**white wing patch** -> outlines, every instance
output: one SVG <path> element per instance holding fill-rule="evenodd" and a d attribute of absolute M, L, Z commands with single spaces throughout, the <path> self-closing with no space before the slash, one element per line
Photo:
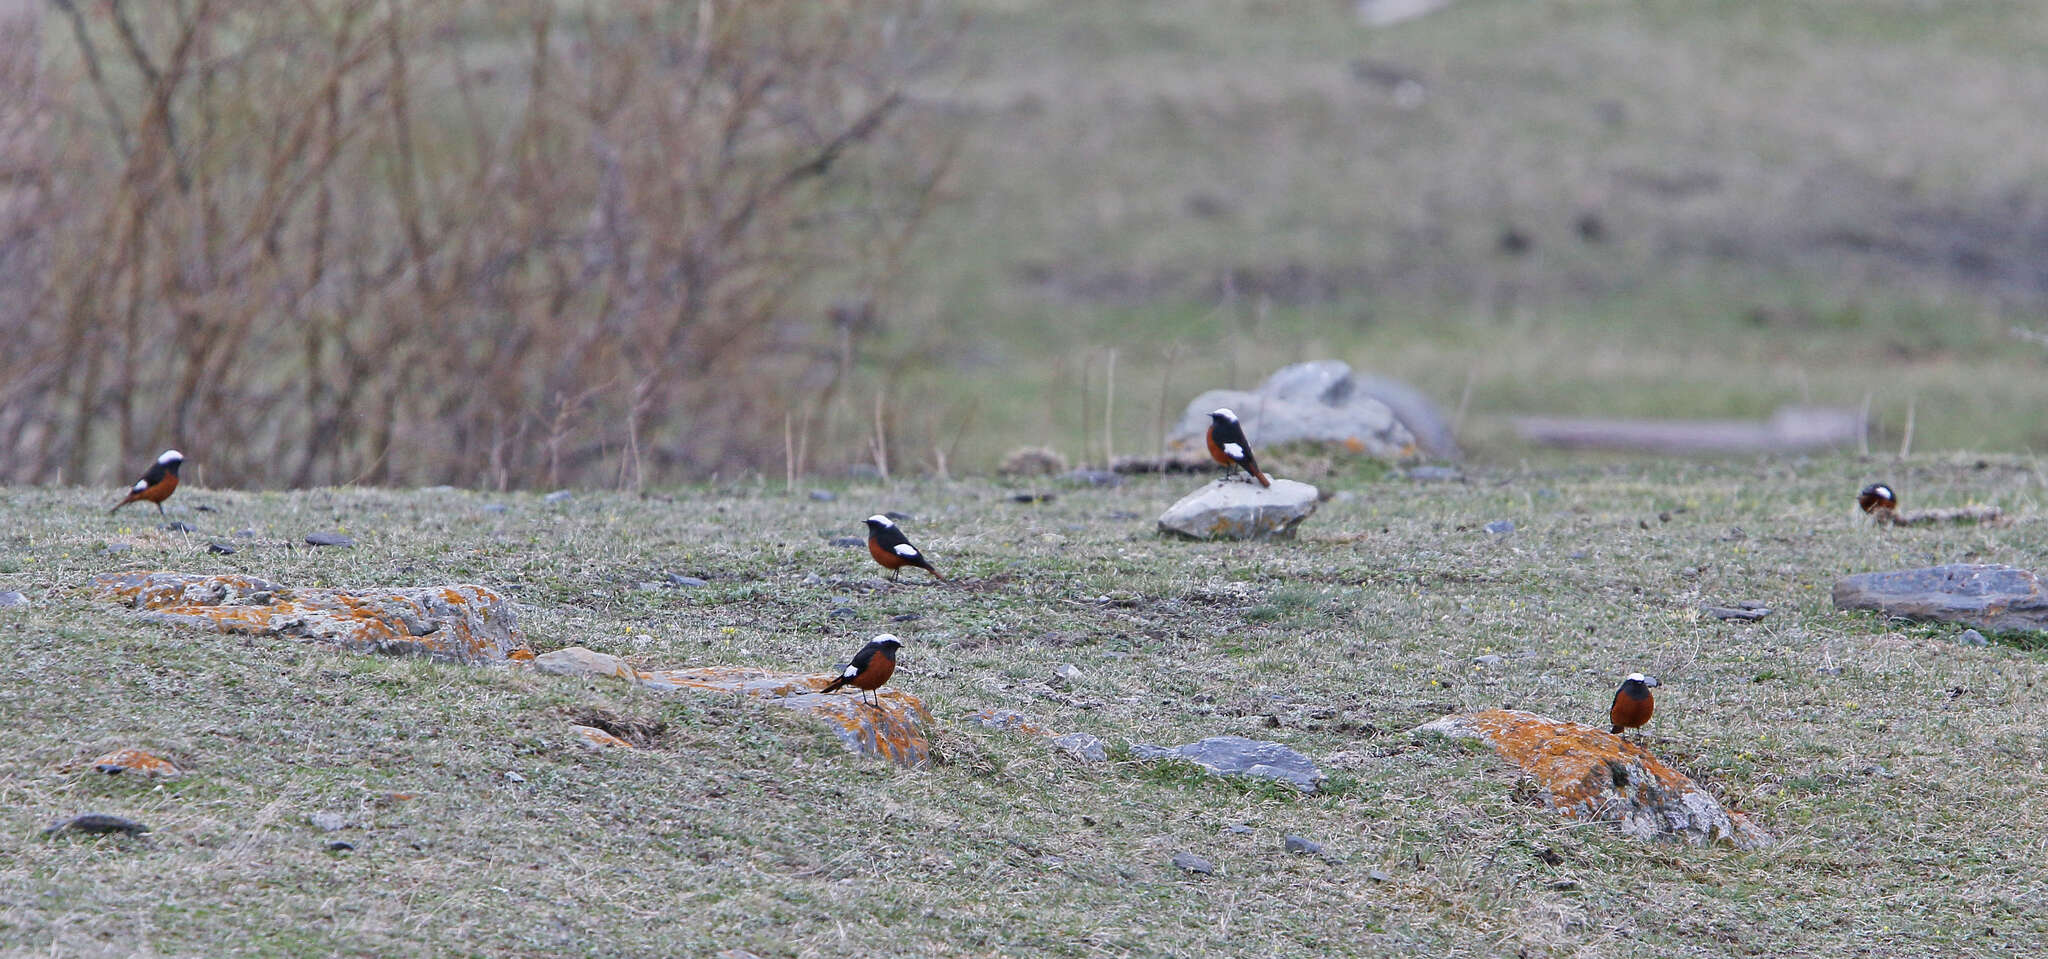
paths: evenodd
<path fill-rule="evenodd" d="M 1233 458 L 1240 459 L 1244 457 L 1245 453 L 1242 447 L 1236 443 L 1224 443 L 1222 448 L 1227 455 Z"/>
<path fill-rule="evenodd" d="M 844 669 L 841 675 L 842 678 L 851 678 L 855 676 L 859 673 L 859 669 L 852 665 L 848 665 Z"/>
<path fill-rule="evenodd" d="M 148 488 L 149 483 L 145 480 L 138 480 L 131 488 L 131 492 L 140 492 Z"/>
<path fill-rule="evenodd" d="M 894 546 L 893 550 L 896 554 L 908 558 L 915 558 L 919 556 L 919 552 L 915 547 L 907 543 Z"/>

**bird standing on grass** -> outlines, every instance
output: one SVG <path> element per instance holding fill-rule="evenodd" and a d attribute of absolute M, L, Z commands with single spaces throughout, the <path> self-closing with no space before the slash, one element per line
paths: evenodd
<path fill-rule="evenodd" d="M 1881 482 L 1864 487 L 1858 494 L 1858 504 L 1865 513 L 1875 513 L 1880 509 L 1897 510 L 1898 500 L 1892 488 Z"/>
<path fill-rule="evenodd" d="M 136 501 L 148 501 L 156 504 L 161 516 L 165 514 L 163 503 L 175 490 L 179 483 L 178 470 L 184 458 L 180 451 L 172 449 L 162 453 L 144 475 L 131 487 L 127 497 L 115 505 L 110 512 L 116 512 L 122 507 Z"/>
<path fill-rule="evenodd" d="M 1651 719 L 1654 709 L 1654 699 L 1649 689 L 1661 685 L 1656 678 L 1637 673 L 1630 673 L 1616 693 L 1610 709 L 1611 733 L 1619 735 L 1626 729 L 1641 728 Z"/>
<path fill-rule="evenodd" d="M 1209 414 L 1212 422 L 1207 432 L 1207 444 L 1212 459 L 1225 466 L 1240 466 L 1263 487 L 1271 487 L 1271 480 L 1258 467 L 1248 440 L 1235 413 L 1227 408 L 1219 408 Z"/>
<path fill-rule="evenodd" d="M 892 581 L 898 578 L 901 568 L 907 565 L 924 569 L 940 582 L 945 580 L 888 516 L 877 514 L 866 519 L 865 523 L 869 529 L 868 550 L 877 563 L 890 571 Z"/>
<path fill-rule="evenodd" d="M 896 664 L 896 652 L 903 644 L 897 637 L 889 634 L 880 634 L 862 648 L 842 670 L 837 678 L 820 691 L 828 694 L 846 686 L 870 693 L 880 688 L 893 674 Z M 878 698 L 872 703 L 879 710 Z"/>

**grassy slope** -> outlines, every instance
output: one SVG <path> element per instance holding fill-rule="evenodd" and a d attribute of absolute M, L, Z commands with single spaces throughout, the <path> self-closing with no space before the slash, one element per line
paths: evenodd
<path fill-rule="evenodd" d="M 41 955 L 699 954 L 736 945 L 760 954 L 1051 955 L 1907 955 L 2043 951 L 2044 652 L 1954 646 L 1952 631 L 1831 611 L 1828 584 L 1844 572 L 1962 559 L 2039 565 L 2048 527 L 2032 517 L 2006 528 L 1878 531 L 1848 516 L 1850 491 L 1882 472 L 1917 506 L 1989 501 L 2038 516 L 2048 483 L 2039 460 L 1549 466 L 1479 470 L 1468 485 L 1419 485 L 1369 472 L 1319 478 L 1309 458 L 1274 455 L 1279 470 L 1342 490 L 1290 544 L 1196 544 L 1156 539 L 1148 520 L 1191 481 L 1155 479 L 1024 506 L 989 482 L 846 487 L 831 504 L 747 486 L 636 499 L 587 494 L 568 504 L 450 492 L 179 493 L 199 537 L 154 532 L 137 511 L 106 518 L 99 491 L 8 490 L 0 498 L 0 588 L 29 592 L 33 609 L 0 611 L 9 657 L 0 699 L 0 948 Z M 842 755 L 823 730 L 772 710 L 711 698 L 662 698 L 616 685 L 322 652 L 288 639 L 233 638 L 147 626 L 89 601 L 77 587 L 97 571 L 131 568 L 249 571 L 297 584 L 481 582 L 511 591 L 538 648 L 583 644 L 651 666 L 723 663 L 824 670 L 884 628 L 911 641 L 897 684 L 933 705 L 942 765 L 912 773 Z M 1402 732 L 1448 710 L 1503 705 L 1592 720 L 1631 668 L 1664 678 L 1652 745 L 1785 838 L 1760 854 L 1643 846 L 1556 819 L 1512 794 L 1513 777 L 1486 755 Z M 1324 762 L 1333 788 L 1312 799 L 1130 762 L 1085 767 L 959 718 L 977 707 L 1013 707 L 1120 744 L 1237 733 L 1285 741 Z M 915 514 L 907 529 L 963 586 L 881 588 L 861 553 L 823 544 L 884 507 Z M 669 724 L 658 749 L 596 756 L 570 745 L 569 717 L 590 706 Z M 169 753 L 194 773 L 163 787 L 59 772 L 60 765 L 128 742 Z M 146 842 L 42 841 L 34 832 L 50 819 L 89 808 L 138 816 L 156 827 Z M 268 544 L 339 525 L 363 542 L 352 552 L 250 546 L 230 558 L 207 555 L 204 541 L 252 526 Z M 1751 599 L 1779 610 L 1759 625 L 1700 621 L 1697 605 Z M 305 814 L 343 811 L 356 853 L 330 856 Z M 1343 858 L 1333 866 L 1279 851 L 1283 834 L 1309 835 Z M 1181 849 L 1210 857 L 1223 874 L 1192 882 L 1165 865 Z M 713 580 L 697 591 L 638 589 L 671 570 Z M 1065 692 L 1044 685 L 1063 661 L 1083 671 Z M 1495 518 L 1519 524 L 1505 539 L 1476 529 Z"/>
<path fill-rule="evenodd" d="M 1117 449 L 1134 453 L 1151 441 L 1162 394 L 1171 413 L 1207 386 L 1248 385 L 1285 361 L 1332 356 L 1410 380 L 1453 407 L 1470 382 L 1469 439 L 1499 451 L 1510 412 L 1753 417 L 1801 400 L 1857 407 L 1871 394 L 1879 446 L 1895 446 L 1911 403 L 1921 449 L 2044 450 L 2042 351 L 2007 336 L 2010 325 L 2044 326 L 2048 153 L 2032 105 L 2048 94 L 2048 19 L 2023 0 L 1965 4 L 1808 0 L 1469 2 L 1395 30 L 1360 28 L 1341 4 L 1227 0 L 965 0 L 976 16 L 961 58 L 972 78 L 927 91 L 963 141 L 954 190 L 905 280 L 901 346 L 940 350 L 951 362 L 895 384 L 912 425 L 949 437 L 969 421 L 953 464 L 986 464 L 1020 443 L 1047 442 L 1075 455 L 1100 423 L 1105 348 L 1117 348 Z M 1427 95 L 1411 110 L 1389 85 L 1353 74 L 1357 62 L 1419 80 Z M 1520 258 L 1498 252 L 1498 237 L 1511 226 L 1534 243 Z M 1573 224 L 1585 212 L 1603 219 L 1604 242 L 1581 241 Z M 864 396 L 845 415 L 857 427 L 868 414 Z"/>

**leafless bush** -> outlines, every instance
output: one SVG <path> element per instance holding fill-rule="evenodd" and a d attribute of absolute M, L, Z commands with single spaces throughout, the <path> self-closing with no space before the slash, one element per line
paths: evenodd
<path fill-rule="evenodd" d="M 824 457 L 865 457 L 869 434 L 831 421 L 827 410 L 869 398 L 841 395 L 905 245 L 923 220 L 949 149 L 906 118 L 904 84 L 933 65 L 953 27 L 920 0 L 640 0 L 504 3 L 487 0 L 193 0 L 177 3 L 51 0 L 41 14 L 42 76 L 12 77 L 33 92 L 33 148 L 7 152 L 35 212 L 33 243 L 0 248 L 0 268 L 33 261 L 38 271 L 1 308 L 0 479 L 102 479 L 164 445 L 182 445 L 216 485 L 444 482 L 495 485 L 636 485 L 728 468 L 781 467 L 786 420 Z"/>

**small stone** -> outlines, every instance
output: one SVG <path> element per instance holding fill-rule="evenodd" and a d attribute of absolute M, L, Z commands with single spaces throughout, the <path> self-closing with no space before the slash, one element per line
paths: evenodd
<path fill-rule="evenodd" d="M 105 546 L 102 551 L 110 555 L 123 553 L 133 550 L 132 544 L 122 543 L 112 543 Z"/>
<path fill-rule="evenodd" d="M 23 593 L 16 591 L 0 592 L 0 608 L 17 607 L 27 607 L 31 605 L 29 600 Z"/>
<path fill-rule="evenodd" d="M 211 541 L 208 546 L 208 552 L 219 555 L 233 555 L 238 551 L 236 547 L 228 543 L 221 541 Z"/>
<path fill-rule="evenodd" d="M 54 823 L 43 831 L 44 836 L 55 836 L 71 832 L 94 834 L 124 833 L 131 836 L 137 836 L 150 831 L 150 827 L 138 821 L 115 815 L 100 813 L 87 813 Z"/>
<path fill-rule="evenodd" d="M 1958 641 L 1963 646 L 1981 647 L 1990 645 L 1987 639 L 1980 631 L 1974 629 L 1967 629 L 1959 636 Z M 0 596 L 0 605 L 6 605 L 4 596 Z"/>
<path fill-rule="evenodd" d="M 515 771 L 505 771 L 502 778 L 514 783 L 524 783 L 528 780 L 523 775 Z"/>
<path fill-rule="evenodd" d="M 532 662 L 533 667 L 542 673 L 569 676 L 595 676 L 634 679 L 638 674 L 626 661 L 616 656 L 596 652 L 583 647 L 569 647 L 537 656 Z"/>
<path fill-rule="evenodd" d="M 661 589 L 665 584 L 654 581 L 641 581 L 637 583 L 637 588 L 643 591 L 651 591 Z"/>
<path fill-rule="evenodd" d="M 307 544 L 318 547 L 334 547 L 351 548 L 355 546 L 356 542 L 353 538 L 339 532 L 325 531 L 320 531 L 305 535 L 304 540 Z"/>
<path fill-rule="evenodd" d="M 1513 533 L 1516 529 L 1516 524 L 1511 520 L 1497 520 L 1487 523 L 1483 528 L 1485 532 L 1497 535 L 1505 535 Z"/>
<path fill-rule="evenodd" d="M 1472 660 L 1473 664 L 1481 666 L 1495 666 L 1500 665 L 1503 661 L 1502 656 L 1491 654 L 1477 656 Z"/>
<path fill-rule="evenodd" d="M 923 614 L 916 612 L 906 612 L 889 617 L 891 622 L 911 622 L 919 620 L 923 618 Z"/>
<path fill-rule="evenodd" d="M 493 514 L 503 514 L 510 511 L 510 506 L 503 503 L 488 503 L 479 507 L 480 511 Z"/>
<path fill-rule="evenodd" d="M 1182 759 L 1193 763 L 1216 775 L 1243 775 L 1289 782 L 1304 792 L 1313 793 L 1326 777 L 1309 757 L 1278 743 L 1254 740 L 1237 736 L 1217 736 L 1170 749 L 1146 743 L 1132 743 L 1133 756 L 1142 760 Z"/>
<path fill-rule="evenodd" d="M 181 777 L 184 771 L 171 761 L 139 749 L 129 747 L 114 750 L 93 760 L 92 765 L 95 771 L 111 776 L 125 773 L 140 777 L 169 779 Z"/>
<path fill-rule="evenodd" d="M 1054 500 L 1054 494 L 1046 493 L 1025 492 L 1014 494 L 1010 497 L 1011 501 L 1019 503 L 1048 503 Z"/>
<path fill-rule="evenodd" d="M 1287 835 L 1283 841 L 1283 848 L 1289 853 L 1321 856 L 1325 854 L 1321 844 L 1298 835 Z"/>
<path fill-rule="evenodd" d="M 550 504 L 556 504 L 571 501 L 574 497 L 574 493 L 566 489 L 560 489 L 549 493 L 542 498 L 544 502 Z"/>
<path fill-rule="evenodd" d="M 162 531 L 181 533 L 193 533 L 198 532 L 197 528 L 181 521 L 173 521 L 160 527 Z"/>
<path fill-rule="evenodd" d="M 1109 759 L 1106 744 L 1099 738 L 1086 732 L 1073 732 L 1051 739 L 1052 744 L 1074 758 L 1084 762 L 1105 762 Z"/>
<path fill-rule="evenodd" d="M 196 511 L 212 513 L 217 511 L 216 507 L 209 504 L 202 503 L 192 506 Z"/>
<path fill-rule="evenodd" d="M 337 853 L 346 852 L 351 852 L 355 850 L 354 844 L 346 840 L 335 839 L 327 842 L 325 847 L 328 851 Z"/>
<path fill-rule="evenodd" d="M 1246 824 L 1240 823 L 1233 823 L 1225 826 L 1223 832 L 1235 835 L 1248 835 L 1254 832 L 1253 828 Z"/>
<path fill-rule="evenodd" d="M 867 544 L 866 539 L 860 537 L 842 536 L 829 539 L 829 545 L 840 547 L 855 548 L 864 548 Z"/>
<path fill-rule="evenodd" d="M 1063 682 L 1071 682 L 1077 679 L 1082 675 L 1082 671 L 1072 663 L 1061 663 L 1053 669 L 1054 676 Z"/>
<path fill-rule="evenodd" d="M 1080 468 L 1065 474 L 1065 479 L 1080 485 L 1099 487 L 1115 487 L 1123 484 L 1124 476 L 1109 470 Z"/>
<path fill-rule="evenodd" d="M 1188 852 L 1175 853 L 1171 861 L 1172 865 L 1191 875 L 1213 875 L 1215 871 L 1214 865 L 1206 859 Z"/>
<path fill-rule="evenodd" d="M 236 531 L 233 535 L 238 538 L 256 538 L 259 534 L 254 528 L 246 528 Z"/>
<path fill-rule="evenodd" d="M 1368 880 L 1381 883 L 1390 882 L 1392 879 L 1391 875 L 1380 869 L 1375 868 L 1368 871 L 1367 876 Z"/>
<path fill-rule="evenodd" d="M 1561 891 L 1565 891 L 1576 889 L 1579 884 L 1578 880 L 1568 877 L 1553 880 L 1549 883 L 1549 887 L 1554 890 Z"/>
<path fill-rule="evenodd" d="M 1879 778 L 1887 778 L 1891 775 L 1887 767 L 1881 764 L 1873 764 L 1864 767 L 1861 771 L 1863 774 Z"/>
<path fill-rule="evenodd" d="M 331 832 L 341 830 L 347 826 L 347 821 L 341 814 L 330 811 L 321 811 L 307 814 L 306 821 L 315 829 L 325 832 Z"/>
<path fill-rule="evenodd" d="M 670 573 L 667 577 L 668 585 L 685 588 L 695 588 L 708 586 L 710 582 L 701 578 Z"/>
<path fill-rule="evenodd" d="M 832 502 L 836 500 L 836 494 L 828 490 L 820 489 L 811 489 L 808 494 L 811 500 L 821 502 Z"/>
<path fill-rule="evenodd" d="M 820 586 L 824 585 L 825 581 L 820 575 L 815 572 L 806 573 L 802 583 L 807 586 Z"/>
<path fill-rule="evenodd" d="M 1734 607 L 1702 606 L 1700 611 L 1705 615 L 1720 620 L 1733 620 L 1750 621 L 1759 620 L 1770 615 L 1774 610 L 1754 603 L 1744 603 Z"/>
<path fill-rule="evenodd" d="M 855 617 L 857 614 L 855 610 L 847 607 L 838 607 L 831 610 L 828 614 L 829 618 L 840 619 L 847 619 Z"/>

